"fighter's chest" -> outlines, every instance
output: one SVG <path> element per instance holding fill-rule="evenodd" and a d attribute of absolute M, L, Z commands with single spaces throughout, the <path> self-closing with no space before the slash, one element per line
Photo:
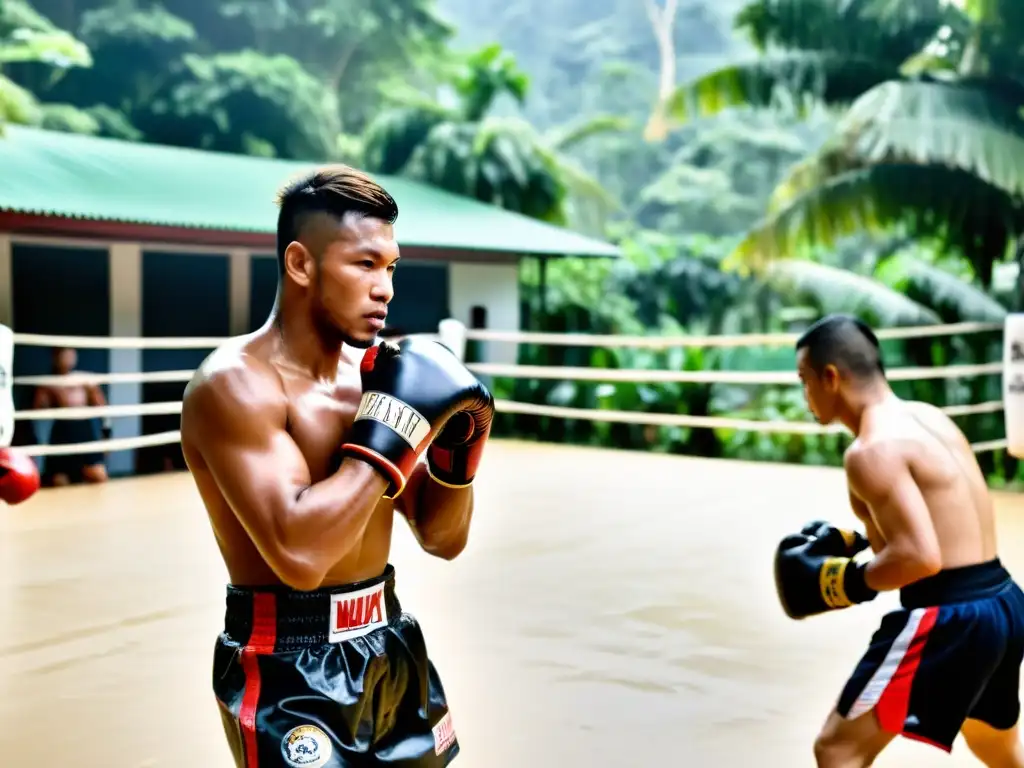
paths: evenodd
<path fill-rule="evenodd" d="M 58 407 L 80 407 L 88 404 L 88 396 L 84 387 L 73 386 L 71 387 L 62 387 L 53 389 L 53 399 Z"/>
<path fill-rule="evenodd" d="M 357 385 L 341 383 L 330 387 L 312 387 L 289 394 L 289 409 L 288 430 L 296 444 L 306 459 L 315 482 L 333 473 L 340 464 L 339 449 L 344 437 L 350 429 L 358 407 L 360 392 Z"/>

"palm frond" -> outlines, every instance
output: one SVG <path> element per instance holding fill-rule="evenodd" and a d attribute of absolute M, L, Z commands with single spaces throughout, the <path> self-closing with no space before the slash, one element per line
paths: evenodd
<path fill-rule="evenodd" d="M 1024 120 L 1021 115 L 1024 102 L 1008 99 L 982 87 L 939 82 L 889 82 L 876 87 L 856 101 L 838 126 L 837 134 L 846 152 L 864 163 L 897 162 L 944 165 L 970 172 L 1011 194 L 1024 194 Z"/>
<path fill-rule="evenodd" d="M 906 82 L 890 81 L 874 88 L 855 102 L 840 122 L 835 133 L 819 153 L 797 163 L 775 189 L 768 210 L 777 211 L 799 196 L 837 175 L 876 164 L 904 163 L 943 166 L 968 172 L 1012 195 L 1024 196 L 1024 120 L 1021 116 L 1024 95 L 1002 86 L 988 87 L 979 82 L 968 85 L 950 82 Z"/>
<path fill-rule="evenodd" d="M 841 238 L 857 233 L 888 233 L 897 228 L 918 239 L 933 241 L 938 247 L 958 251 L 970 260 L 980 282 L 989 285 L 993 263 L 1005 257 L 1015 239 L 1024 231 L 1024 210 L 1003 191 L 966 172 L 935 165 L 884 164 L 842 173 L 798 196 L 750 232 L 724 262 L 730 268 L 758 271 L 771 262 L 819 246 L 833 246 Z"/>
<path fill-rule="evenodd" d="M 669 123 L 681 123 L 703 116 L 710 116 L 734 107 L 769 107 L 787 99 L 795 102 L 799 109 L 814 101 L 830 105 L 846 105 L 877 84 L 899 77 L 898 67 L 871 59 L 851 57 L 831 52 L 801 51 L 764 57 L 750 62 L 733 64 L 704 75 L 675 89 L 665 102 L 664 113 Z"/>
<path fill-rule="evenodd" d="M 875 58 L 898 64 L 921 49 L 941 27 L 955 19 L 960 12 L 941 0 L 901 0 L 895 3 L 884 0 L 752 0 L 736 16 L 733 26 L 746 34 L 758 50 L 763 51 L 773 48 L 796 50 L 829 50 L 844 54 Z"/>
<path fill-rule="evenodd" d="M 874 272 L 877 278 L 907 298 L 926 304 L 939 313 L 944 322 L 1000 322 L 1006 319 L 1007 309 L 977 285 L 950 271 L 924 261 L 915 254 L 903 253 L 888 260 Z"/>
<path fill-rule="evenodd" d="M 385 174 L 397 174 L 402 173 L 416 148 L 423 142 L 433 128 L 445 122 L 449 115 L 443 108 L 433 105 L 430 109 L 421 107 L 398 107 L 384 111 L 368 125 L 363 135 L 363 163 L 370 171 Z"/>
<path fill-rule="evenodd" d="M 793 165 L 785 176 L 772 191 L 767 207 L 769 215 L 784 209 L 797 199 L 825 183 L 830 179 L 851 171 L 863 168 L 863 164 L 840 150 L 833 138 L 816 154 L 806 157 Z"/>
<path fill-rule="evenodd" d="M 632 123 L 630 118 L 617 115 L 599 115 L 594 117 L 584 119 L 550 129 L 543 137 L 546 144 L 556 151 L 564 151 L 573 147 L 594 136 L 606 133 L 616 133 L 628 130 Z"/>
<path fill-rule="evenodd" d="M 766 270 L 766 279 L 774 289 L 799 301 L 813 301 L 823 313 L 849 313 L 886 327 L 940 323 L 940 318 L 933 310 L 874 279 L 835 267 L 804 260 L 788 260 L 772 263 Z"/>
<path fill-rule="evenodd" d="M 476 140 L 476 151 L 480 152 L 500 136 L 515 137 L 519 145 L 526 149 L 527 154 L 535 153 L 546 165 L 553 176 L 558 178 L 568 193 L 579 201 L 598 206 L 604 209 L 615 209 L 620 203 L 603 187 L 599 181 L 538 134 L 534 126 L 522 119 L 507 117 L 488 117 L 479 124 Z"/>

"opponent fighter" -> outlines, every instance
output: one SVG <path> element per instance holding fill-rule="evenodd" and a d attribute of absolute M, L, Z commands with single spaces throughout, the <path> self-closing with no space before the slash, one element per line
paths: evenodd
<path fill-rule="evenodd" d="M 64 486 L 73 482 L 102 483 L 108 480 L 103 454 L 97 453 L 49 456 L 46 460 L 46 474 L 51 485 Z M 72 384 L 53 386 L 41 386 L 35 390 L 33 409 L 84 407 L 101 407 L 107 404 L 100 387 L 94 384 Z M 54 419 L 49 444 L 60 445 L 94 442 L 109 437 L 110 431 L 109 420 L 101 421 L 93 417 L 77 419 Z M 76 374 L 77 356 L 75 350 L 68 348 L 58 348 L 53 350 L 51 371 L 55 376 L 70 376 Z"/>
<path fill-rule="evenodd" d="M 818 766 L 850 768 L 868 766 L 898 734 L 950 751 L 959 732 L 973 753 L 989 767 L 1024 768 L 1024 753 L 1018 732 L 1020 666 L 1024 657 L 1024 595 L 998 558 L 993 506 L 983 473 L 965 436 L 945 414 L 929 404 L 900 400 L 888 386 L 877 336 L 863 322 L 843 316 L 829 316 L 814 324 L 797 342 L 797 366 L 809 407 L 820 423 L 842 422 L 856 437 L 843 458 L 852 509 L 865 526 L 867 538 L 817 521 L 781 541 L 776 558 L 776 581 L 783 607 L 791 617 L 800 618 L 873 600 L 879 592 L 899 589 L 902 609 L 886 614 L 813 745 Z M 865 562 L 853 556 L 870 546 L 874 554 Z"/>
<path fill-rule="evenodd" d="M 238 768 L 285 766 L 445 766 L 460 751 L 443 687 L 428 653 L 419 624 L 399 606 L 389 552 L 395 511 L 405 517 L 425 552 L 449 560 L 466 546 L 473 506 L 473 481 L 491 425 L 494 401 L 485 387 L 440 343 L 418 339 L 376 342 L 393 295 L 392 275 L 400 257 L 392 226 L 399 212 L 391 196 L 367 176 L 341 165 L 322 169 L 287 186 L 279 195 L 278 248 L 280 275 L 276 304 L 263 328 L 226 343 L 205 360 L 185 391 L 181 427 L 184 456 L 205 505 L 229 574 L 225 626 L 214 652 L 213 688 Z"/>

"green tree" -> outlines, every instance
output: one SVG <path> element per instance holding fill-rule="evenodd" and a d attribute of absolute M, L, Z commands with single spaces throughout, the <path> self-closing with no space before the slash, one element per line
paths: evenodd
<path fill-rule="evenodd" d="M 406 175 L 454 192 L 549 222 L 566 223 L 574 206 L 592 202 L 609 207 L 615 204 L 597 182 L 561 153 L 565 149 L 601 131 L 621 129 L 623 121 L 607 116 L 553 129 L 542 135 L 520 117 L 501 117 L 490 114 L 497 100 L 508 97 L 520 106 L 526 99 L 529 81 L 514 59 L 498 45 L 488 45 L 471 53 L 448 73 L 446 92 L 436 99 L 410 89 L 395 96 L 400 103 L 371 122 L 363 138 L 363 161 L 368 168 L 378 173 Z"/>
<path fill-rule="evenodd" d="M 739 13 L 737 23 L 766 55 L 752 63 L 732 65 L 681 87 L 673 96 L 669 111 L 678 121 L 739 105 L 768 106 L 783 100 L 801 107 L 820 102 L 847 108 L 825 146 L 794 168 L 776 191 L 765 217 L 737 247 L 731 263 L 756 268 L 777 257 L 794 255 L 858 232 L 904 232 L 943 250 L 965 255 L 984 286 L 990 283 L 994 264 L 1008 255 L 1024 228 L 1021 193 L 1024 188 L 1024 120 L 1024 4 L 1009 0 L 969 0 L 963 10 L 941 0 L 907 0 L 903 2 L 819 0 L 756 0 Z"/>
<path fill-rule="evenodd" d="M 57 79 L 69 69 L 77 67 L 86 68 L 91 66 L 92 58 L 87 47 L 69 33 L 57 27 L 23 0 L 0 0 L 0 131 L 4 123 L 37 124 L 43 120 L 44 108 L 32 93 L 5 75 L 4 68 L 14 64 L 34 63 L 43 68 L 51 79 Z"/>
<path fill-rule="evenodd" d="M 385 95 L 398 80 L 428 87 L 435 79 L 433 73 L 445 60 L 452 28 L 435 14 L 432 0 L 393 0 L 385 4 L 368 0 L 162 0 L 33 0 L 36 7 L 79 35 L 93 53 L 95 65 L 56 82 L 37 66 L 21 66 L 10 76 L 21 88 L 58 105 L 40 123 L 51 128 L 256 155 L 321 160 L 336 156 L 348 139 L 341 131 L 360 132 L 385 103 Z"/>

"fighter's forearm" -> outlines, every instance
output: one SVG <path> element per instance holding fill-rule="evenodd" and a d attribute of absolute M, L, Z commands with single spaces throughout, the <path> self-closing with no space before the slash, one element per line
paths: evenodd
<path fill-rule="evenodd" d="M 280 543 L 297 579 L 308 585 L 300 588 L 311 589 L 317 587 L 328 570 L 346 555 L 360 540 L 364 530 L 388 486 L 388 480 L 368 463 L 346 458 L 339 470 L 330 477 L 303 490 L 287 513 L 281 517 Z"/>
<path fill-rule="evenodd" d="M 468 540 L 468 533 L 474 505 L 474 494 L 472 485 L 464 488 L 450 488 L 435 481 L 427 475 L 419 486 L 418 497 L 415 505 L 414 519 L 410 516 L 410 523 L 423 549 L 432 555 L 446 559 L 452 559 L 462 552 Z"/>
<path fill-rule="evenodd" d="M 936 573 L 941 569 L 941 562 L 935 562 L 933 558 L 927 557 L 915 550 L 895 547 L 887 543 L 867 564 L 864 572 L 865 582 L 868 587 L 879 592 L 895 590 Z"/>

